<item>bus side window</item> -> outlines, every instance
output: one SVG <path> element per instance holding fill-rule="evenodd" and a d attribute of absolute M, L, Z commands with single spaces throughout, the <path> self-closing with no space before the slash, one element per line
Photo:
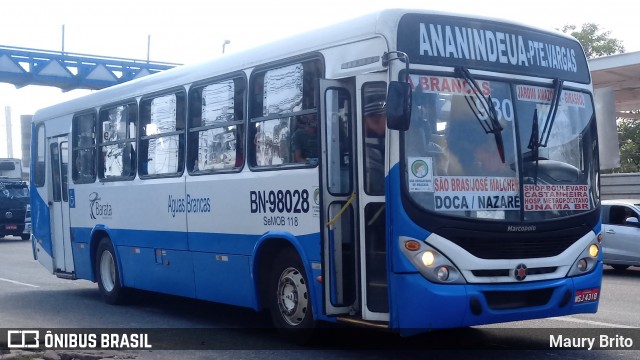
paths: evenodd
<path fill-rule="evenodd" d="M 254 75 L 251 82 L 253 91 L 250 98 L 250 118 L 249 135 L 250 143 L 249 162 L 251 166 L 260 167 L 267 167 L 287 165 L 295 165 L 316 166 L 319 150 L 319 136 L 317 118 L 316 94 L 317 79 L 322 77 L 322 65 L 319 60 L 315 59 L 258 72 Z"/>
<path fill-rule="evenodd" d="M 95 112 L 75 115 L 73 119 L 73 136 L 72 140 L 73 150 L 72 176 L 74 183 L 90 183 L 95 181 L 96 177 L 96 116 Z"/>
<path fill-rule="evenodd" d="M 35 167 L 34 182 L 37 187 L 41 187 L 45 185 L 46 173 L 45 174 L 46 169 L 45 146 L 45 129 L 44 125 L 38 125 L 37 130 L 36 128 L 37 133 L 36 142 Z"/>
<path fill-rule="evenodd" d="M 243 112 L 245 81 L 241 78 L 236 78 L 232 80 L 225 80 L 204 86 L 193 88 L 189 94 L 189 128 L 188 132 L 189 140 L 188 159 L 189 171 L 194 173 L 203 172 L 213 172 L 227 170 L 236 170 L 241 168 L 244 160 L 243 153 Z"/>
<path fill-rule="evenodd" d="M 184 168 L 184 155 L 185 105 L 185 95 L 182 91 L 165 95 L 141 100 L 140 123 L 141 129 L 139 155 L 139 172 L 141 176 L 167 175 L 179 176 Z"/>
<path fill-rule="evenodd" d="M 99 175 L 100 179 L 121 179 L 125 178 L 130 179 L 135 176 L 135 144 L 137 113 L 137 105 L 135 102 L 110 108 L 101 110 L 99 114 L 101 134 L 100 138 L 99 153 L 100 158 L 99 165 Z"/>

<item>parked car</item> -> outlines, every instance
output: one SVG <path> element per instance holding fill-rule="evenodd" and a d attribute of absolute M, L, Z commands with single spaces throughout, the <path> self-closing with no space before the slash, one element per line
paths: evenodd
<path fill-rule="evenodd" d="M 25 217 L 25 225 L 22 235 L 21 233 L 21 237 L 23 240 L 27 240 L 31 239 L 32 229 L 31 217 L 30 204 L 27 204 L 26 212 Z"/>
<path fill-rule="evenodd" d="M 622 271 L 626 270 L 630 266 L 640 266 L 640 199 L 621 199 L 619 200 L 602 200 L 602 206 L 603 235 L 602 246 L 604 264 L 612 266 L 615 270 Z"/>

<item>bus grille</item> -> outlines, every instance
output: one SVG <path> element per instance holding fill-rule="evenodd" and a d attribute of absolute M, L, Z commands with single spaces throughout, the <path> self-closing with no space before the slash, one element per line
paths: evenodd
<path fill-rule="evenodd" d="M 480 278 L 483 277 L 507 277 L 511 275 L 513 269 L 486 269 L 484 270 L 473 270 L 471 271 L 473 275 Z M 527 268 L 527 275 L 542 275 L 552 273 L 556 271 L 558 267 L 539 267 L 537 268 Z"/>
<path fill-rule="evenodd" d="M 488 291 L 483 293 L 489 307 L 494 310 L 504 310 L 546 305 L 548 303 L 555 289 L 553 288 L 523 291 Z"/>
<path fill-rule="evenodd" d="M 558 255 L 589 232 L 584 228 L 573 228 L 547 232 L 508 234 L 492 232 L 485 232 L 454 229 L 446 229 L 439 234 L 448 239 L 478 258 L 487 259 L 517 259 L 550 257 Z"/>

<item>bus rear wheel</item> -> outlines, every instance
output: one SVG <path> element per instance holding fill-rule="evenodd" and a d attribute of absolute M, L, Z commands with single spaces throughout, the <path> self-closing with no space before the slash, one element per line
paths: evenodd
<path fill-rule="evenodd" d="M 124 303 L 126 299 L 126 289 L 121 284 L 119 271 L 116 262 L 116 258 L 114 248 L 111 241 L 108 237 L 104 237 L 99 242 L 96 254 L 95 263 L 95 271 L 99 289 L 103 299 L 109 304 L 115 305 Z"/>
<path fill-rule="evenodd" d="M 272 320 L 276 328 L 290 339 L 299 342 L 305 342 L 311 339 L 312 332 L 316 325 L 313 317 L 312 304 L 306 274 L 301 261 L 296 252 L 289 249 L 277 256 L 271 275 L 269 297 L 269 303 Z"/>

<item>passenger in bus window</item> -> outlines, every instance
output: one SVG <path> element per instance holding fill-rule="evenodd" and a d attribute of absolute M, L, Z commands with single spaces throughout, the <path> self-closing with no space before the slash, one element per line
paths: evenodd
<path fill-rule="evenodd" d="M 511 169 L 509 165 L 501 160 L 498 149 L 493 136 L 486 135 L 488 136 L 484 136 L 484 141 L 476 146 L 474 153 L 474 167 L 471 174 L 475 175 L 501 177 L 511 177 L 515 176 L 515 169 Z"/>
<path fill-rule="evenodd" d="M 372 195 L 384 195 L 384 164 L 385 142 L 386 118 L 386 108 L 384 98 L 365 97 L 364 114 L 365 168 L 365 190 Z"/>
<path fill-rule="evenodd" d="M 292 141 L 294 156 L 294 162 L 303 163 L 308 163 L 313 164 L 317 162 L 318 152 L 318 144 L 317 119 L 316 114 L 307 114 L 309 115 L 304 115 L 298 118 L 298 122 L 299 126 L 294 133 L 292 137 Z"/>

